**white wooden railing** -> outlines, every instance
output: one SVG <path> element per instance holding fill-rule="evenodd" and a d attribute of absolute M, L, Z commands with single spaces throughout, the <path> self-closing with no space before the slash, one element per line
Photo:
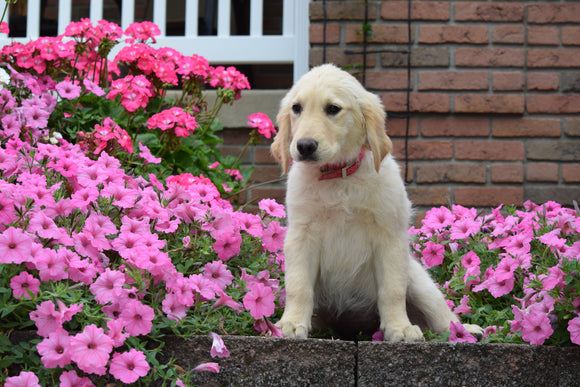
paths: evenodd
<path fill-rule="evenodd" d="M 185 0 L 185 36 L 167 36 L 165 31 L 166 11 L 172 0 L 153 0 L 153 22 L 157 24 L 161 31 L 161 36 L 157 38 L 157 47 L 171 47 L 187 55 L 196 54 L 204 56 L 212 63 L 242 64 L 287 63 L 293 64 L 295 81 L 308 70 L 308 53 L 309 49 L 308 32 L 308 4 L 310 0 L 283 0 L 283 26 L 281 35 L 264 35 L 262 31 L 263 19 L 263 2 L 269 0 L 251 0 L 250 15 L 250 28 L 249 35 L 230 35 L 231 0 L 217 0 L 217 36 L 198 36 L 198 0 Z M 41 0 L 27 0 L 27 36 L 23 38 L 12 38 L 0 33 L 0 46 L 15 41 L 25 42 L 40 37 Z M 71 20 L 72 0 L 58 0 L 58 34 L 62 34 Z M 121 11 L 121 27 L 125 30 L 134 20 L 135 0 L 123 0 Z M 90 19 L 94 22 L 103 19 L 103 0 L 90 0 Z M 0 13 L 6 1 L 0 0 Z M 112 57 L 118 49 L 111 52 Z M 8 20 L 8 14 L 4 20 Z"/>

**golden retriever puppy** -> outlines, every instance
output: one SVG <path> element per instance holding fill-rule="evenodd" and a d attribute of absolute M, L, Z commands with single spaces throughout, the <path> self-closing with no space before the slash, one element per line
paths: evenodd
<path fill-rule="evenodd" d="M 445 302 L 443 296 L 419 262 L 410 255 L 408 231 L 411 213 L 411 204 L 407 197 L 398 166 L 390 153 L 392 144 L 385 132 L 385 112 L 378 97 L 364 89 L 354 77 L 332 65 L 323 65 L 313 69 L 299 80 L 282 100 L 278 117 L 279 131 L 272 145 L 272 152 L 285 173 L 289 170 L 287 185 L 288 230 L 284 246 L 285 260 L 286 307 L 278 325 L 286 337 L 306 338 L 314 323 L 332 325 L 338 332 L 351 336 L 361 331 L 371 333 L 380 328 L 384 334 L 384 340 L 413 342 L 424 340 L 419 324 L 437 332 L 449 330 L 450 322 L 459 320 Z M 414 311 L 418 318 L 412 324 L 407 311 Z M 481 334 L 481 327 L 466 326 L 471 332 Z"/>

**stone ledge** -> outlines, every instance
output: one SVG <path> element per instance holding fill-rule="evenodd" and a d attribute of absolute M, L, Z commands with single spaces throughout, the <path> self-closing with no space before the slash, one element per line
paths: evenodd
<path fill-rule="evenodd" d="M 225 128 L 243 128 L 247 127 L 247 116 L 253 113 L 259 112 L 267 114 L 274 123 L 281 100 L 288 91 L 284 89 L 278 90 L 246 90 L 242 92 L 242 98 L 230 105 L 226 105 L 221 108 L 218 118 Z M 216 91 L 204 91 L 205 98 L 211 107 L 216 99 Z M 181 91 L 171 91 L 167 94 L 173 97 L 181 95 Z"/>
<path fill-rule="evenodd" d="M 220 374 L 201 373 L 194 376 L 196 384 L 210 386 L 226 385 L 279 386 L 381 386 L 386 385 L 409 386 L 425 385 L 430 386 L 572 386 L 580 384 L 580 347 L 560 347 L 503 344 L 427 343 L 416 344 L 337 341 L 312 339 L 300 340 L 254 337 L 222 336 L 231 356 L 225 359 L 212 359 L 209 353 L 212 341 L 207 337 L 195 337 L 191 342 L 169 337 L 164 355 L 174 357 L 179 366 L 192 368 L 203 362 L 214 361 L 220 363 Z"/>

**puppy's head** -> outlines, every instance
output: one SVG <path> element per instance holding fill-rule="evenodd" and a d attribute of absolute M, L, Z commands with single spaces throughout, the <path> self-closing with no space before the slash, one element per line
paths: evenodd
<path fill-rule="evenodd" d="M 382 160 L 391 150 L 392 144 L 385 132 L 385 113 L 379 97 L 365 90 L 355 78 L 346 72 L 332 65 L 322 65 L 313 69 L 302 77 L 291 89 L 281 102 L 281 106 L 277 118 L 279 129 L 271 148 L 273 154 L 283 168 L 283 174 L 288 171 L 290 160 L 320 164 L 338 164 L 348 162 L 356 158 L 362 147 L 372 151 L 377 172 Z"/>

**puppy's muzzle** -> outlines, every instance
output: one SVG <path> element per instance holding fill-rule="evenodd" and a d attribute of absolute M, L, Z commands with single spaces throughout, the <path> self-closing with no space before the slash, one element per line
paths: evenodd
<path fill-rule="evenodd" d="M 303 161 L 309 160 L 312 161 L 316 161 L 315 154 L 318 148 L 318 142 L 314 139 L 308 138 L 298 140 L 297 145 L 297 149 L 299 153 L 300 160 Z"/>

